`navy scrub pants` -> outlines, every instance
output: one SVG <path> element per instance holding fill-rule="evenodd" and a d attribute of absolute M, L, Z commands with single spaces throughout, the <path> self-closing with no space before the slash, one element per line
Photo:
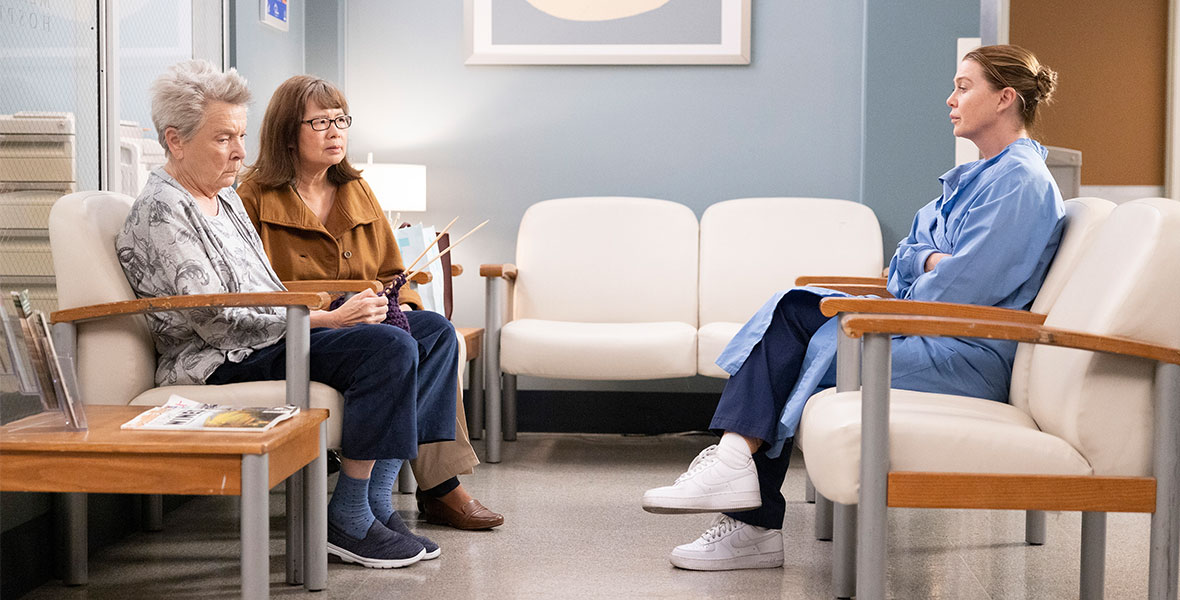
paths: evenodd
<path fill-rule="evenodd" d="M 412 335 L 397 327 L 383 324 L 365 324 L 339 329 L 313 328 L 310 337 L 310 380 L 332 386 L 344 396 L 342 453 L 345 458 L 359 460 L 416 458 L 418 444 L 455 439 L 458 343 L 452 324 L 441 315 L 427 311 L 407 311 Z M 285 338 L 272 346 L 255 351 L 240 363 L 225 362 L 206 379 L 208 384 L 285 379 Z"/>
<path fill-rule="evenodd" d="M 709 428 L 719 434 L 728 431 L 765 441 L 774 440 L 781 413 L 800 373 L 808 344 L 814 333 L 828 320 L 819 310 L 820 296 L 804 290 L 790 290 L 780 301 L 765 333 L 740 368 L 727 382 Z M 781 493 L 793 446 L 793 440 L 786 440 L 779 458 L 769 458 L 765 452 L 766 444 L 752 455 L 759 478 L 762 505 L 759 509 L 725 514 L 745 523 L 781 530 L 785 513 L 785 499 Z"/>

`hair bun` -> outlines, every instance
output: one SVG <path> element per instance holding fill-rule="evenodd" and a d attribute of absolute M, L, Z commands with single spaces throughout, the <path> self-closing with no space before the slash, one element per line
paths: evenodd
<path fill-rule="evenodd" d="M 1035 76 L 1037 92 L 1037 100 L 1038 104 L 1043 104 L 1051 102 L 1053 94 L 1057 85 L 1058 74 L 1054 71 L 1046 66 L 1040 65 Z"/>

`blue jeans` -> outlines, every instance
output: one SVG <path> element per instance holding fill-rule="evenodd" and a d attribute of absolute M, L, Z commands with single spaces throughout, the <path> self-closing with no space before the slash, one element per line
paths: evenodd
<path fill-rule="evenodd" d="M 443 316 L 427 311 L 409 311 L 407 315 L 413 335 L 393 326 L 382 324 L 367 324 L 338 329 L 316 328 L 311 330 L 310 357 L 310 379 L 333 387 L 344 396 L 342 450 L 344 458 L 359 460 L 416 458 L 418 444 L 454 439 L 457 383 L 458 342 L 452 325 Z M 225 362 L 207 378 L 206 384 L 285 379 L 285 339 L 275 345 L 255 351 L 240 363 Z"/>
<path fill-rule="evenodd" d="M 719 434 L 728 431 L 763 440 L 774 440 L 781 413 L 800 373 L 808 344 L 815 331 L 828 320 L 819 310 L 820 296 L 803 290 L 791 290 L 780 300 L 766 332 L 739 369 L 727 382 L 709 428 Z M 793 440 L 786 440 L 779 458 L 768 458 L 763 448 L 752 454 L 758 474 L 762 504 L 758 509 L 726 514 L 740 521 L 767 528 L 781 529 L 785 513 L 785 500 L 781 492 L 789 464 Z"/>

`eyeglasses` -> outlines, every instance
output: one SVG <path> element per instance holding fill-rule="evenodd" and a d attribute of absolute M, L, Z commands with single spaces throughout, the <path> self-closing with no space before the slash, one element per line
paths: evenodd
<path fill-rule="evenodd" d="M 314 131 L 323 131 L 328 129 L 333 122 L 338 130 L 343 130 L 349 128 L 352 122 L 352 117 L 349 115 L 342 115 L 331 119 L 327 118 L 317 118 L 300 121 L 302 123 L 309 124 Z"/>

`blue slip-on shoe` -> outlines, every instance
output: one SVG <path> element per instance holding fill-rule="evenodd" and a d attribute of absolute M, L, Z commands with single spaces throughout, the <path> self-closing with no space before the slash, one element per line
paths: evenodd
<path fill-rule="evenodd" d="M 327 550 L 329 555 L 336 555 L 344 562 L 356 563 L 368 568 L 401 568 L 419 561 L 425 556 L 426 550 L 421 543 L 412 538 L 390 530 L 375 519 L 363 539 L 359 540 L 348 535 L 329 521 L 328 528 Z"/>
<path fill-rule="evenodd" d="M 384 525 L 390 530 L 408 537 L 415 540 L 425 548 L 425 554 L 421 560 L 430 560 L 436 558 L 441 554 L 441 550 L 439 546 L 427 537 L 413 533 L 395 511 Z"/>

